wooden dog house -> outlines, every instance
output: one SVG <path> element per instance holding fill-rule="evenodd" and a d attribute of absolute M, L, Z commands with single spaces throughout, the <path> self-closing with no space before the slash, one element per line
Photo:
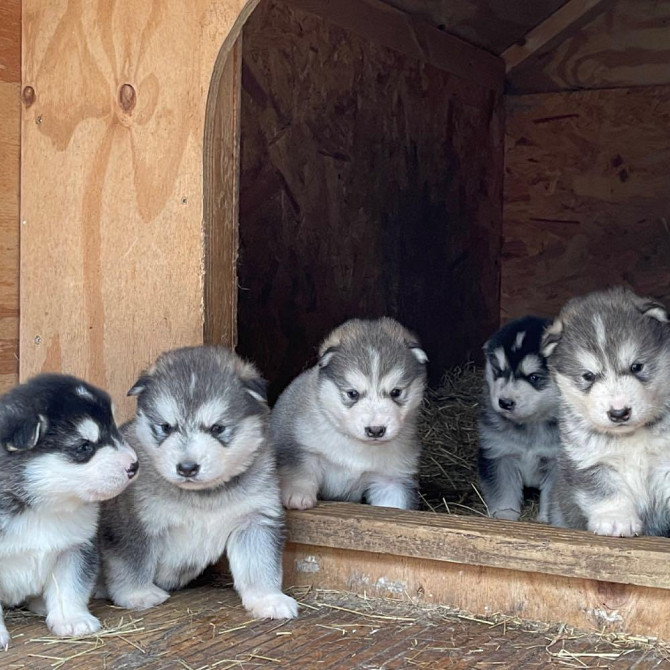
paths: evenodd
<path fill-rule="evenodd" d="M 436 379 L 444 368 L 477 357 L 482 342 L 501 320 L 529 312 L 552 315 L 569 296 L 619 282 L 670 303 L 670 195 L 670 2 L 630 0 L 444 0 L 169 0 L 159 3 L 10 0 L 0 7 L 1 220 L 0 377 L 4 388 L 41 370 L 67 370 L 109 389 L 126 418 L 133 406 L 124 398 L 138 371 L 168 347 L 206 342 L 229 344 L 256 361 L 278 389 L 299 371 L 327 330 L 349 316 L 391 314 L 420 333 Z M 290 513 L 285 582 L 442 602 L 476 612 L 495 611 L 588 627 L 670 637 L 670 546 L 665 538 L 609 539 L 533 525 L 329 504 L 308 512 Z"/>

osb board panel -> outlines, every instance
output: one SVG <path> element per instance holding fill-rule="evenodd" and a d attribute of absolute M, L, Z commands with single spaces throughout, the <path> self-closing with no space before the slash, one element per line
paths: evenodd
<path fill-rule="evenodd" d="M 96 601 L 91 609 L 110 626 L 102 636 L 62 642 L 50 636 L 42 618 L 9 613 L 7 622 L 14 637 L 8 652 L 0 652 L 4 668 L 39 670 L 58 667 L 68 670 L 99 668 L 141 668 L 151 670 L 282 668 L 301 670 L 348 668 L 450 668 L 456 670 L 485 670 L 494 667 L 546 668 L 560 665 L 581 653 L 609 654 L 606 664 L 598 667 L 648 669 L 662 666 L 664 651 L 612 645 L 603 639 L 577 634 L 556 635 L 554 631 L 541 628 L 537 631 L 508 624 L 496 626 L 457 616 L 443 609 L 414 607 L 406 603 L 361 599 L 349 594 L 329 592 L 295 593 L 302 605 L 299 619 L 291 621 L 250 621 L 233 590 L 201 579 L 200 586 L 175 593 L 164 605 L 139 613 L 129 613 Z"/>
<path fill-rule="evenodd" d="M 670 0 L 641 1 L 637 0 L 613 0 L 610 6 L 570 37 L 530 58 L 511 73 L 509 78 L 510 92 L 533 92 L 657 85 L 670 83 Z"/>
<path fill-rule="evenodd" d="M 563 5 L 566 0 L 501 0 L 477 0 L 466 2 L 453 2 L 453 0 L 383 0 L 387 3 L 423 19 L 444 30 L 485 48 L 491 52 L 499 54 Z"/>
<path fill-rule="evenodd" d="M 16 383 L 18 376 L 19 286 L 19 242 L 20 104 L 21 20 L 21 4 L 19 0 L 9 0 L 0 4 L 0 394 Z"/>
<path fill-rule="evenodd" d="M 569 297 L 615 284 L 625 284 L 644 295 L 652 295 L 670 305 L 670 193 L 666 185 L 670 168 L 670 87 L 513 96 L 507 98 L 506 148 L 501 310 L 504 319 L 531 313 L 554 315 Z"/>
<path fill-rule="evenodd" d="M 210 186 L 203 181 L 203 141 L 206 117 L 208 92 L 220 49 L 218 75 L 226 53 L 257 0 L 178 0 L 168 3 L 138 4 L 131 0 L 109 3 L 25 0 L 23 8 L 23 84 L 34 87 L 36 99 L 22 118 L 21 204 L 23 221 L 21 243 L 21 378 L 42 370 L 67 370 L 106 387 L 118 401 L 120 418 L 127 417 L 133 405 L 124 395 L 140 369 L 166 348 L 203 341 L 203 190 Z"/>
<path fill-rule="evenodd" d="M 243 37 L 242 155 L 240 184 L 239 352 L 257 361 L 272 384 L 271 395 L 275 394 L 312 359 L 317 343 L 335 326 L 349 317 L 393 315 L 418 333 L 428 353 L 433 379 L 439 379 L 444 367 L 477 355 L 484 339 L 497 324 L 500 227 L 502 110 L 500 97 L 432 67 L 366 41 L 316 17 L 272 1 L 261 4 L 245 26 Z"/>
<path fill-rule="evenodd" d="M 419 602 L 441 604 L 481 614 L 497 613 L 558 624 L 563 623 L 589 630 L 626 633 L 670 639 L 670 605 L 666 590 L 519 571 L 404 557 L 389 553 L 377 553 L 288 543 L 285 556 L 285 583 L 289 585 L 350 591 L 375 597 L 398 598 L 411 598 Z"/>

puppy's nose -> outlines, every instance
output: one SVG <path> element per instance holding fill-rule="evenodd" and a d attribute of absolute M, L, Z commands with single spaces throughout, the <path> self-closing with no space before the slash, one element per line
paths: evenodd
<path fill-rule="evenodd" d="M 190 461 L 186 461 L 178 464 L 176 469 L 179 475 L 186 477 L 191 477 L 195 476 L 198 472 L 200 468 L 199 464 Z"/>
<path fill-rule="evenodd" d="M 380 438 L 385 435 L 386 430 L 386 426 L 367 426 L 365 429 L 366 436 L 373 438 Z"/>
<path fill-rule="evenodd" d="M 631 407 L 625 407 L 621 409 L 610 408 L 607 414 L 610 420 L 614 423 L 622 423 L 628 421 L 631 415 Z"/>
<path fill-rule="evenodd" d="M 126 472 L 129 479 L 132 479 L 137 474 L 139 467 L 139 463 L 136 459 L 127 469 L 126 467 Z"/>
<path fill-rule="evenodd" d="M 503 410 L 510 411 L 514 408 L 516 404 L 514 400 L 504 398 L 500 398 L 499 401 L 499 405 Z"/>

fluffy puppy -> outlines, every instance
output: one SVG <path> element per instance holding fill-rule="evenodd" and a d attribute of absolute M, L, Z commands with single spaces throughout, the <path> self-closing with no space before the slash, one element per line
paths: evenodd
<path fill-rule="evenodd" d="M 555 525 L 590 530 L 601 535 L 628 536 L 640 534 L 667 534 L 670 493 L 670 326 L 665 308 L 653 300 L 640 297 L 625 288 L 614 288 L 570 300 L 544 336 L 543 351 L 549 358 L 549 367 L 561 391 L 561 411 L 560 426 L 562 441 L 557 480 L 552 496 L 549 520 Z"/>
<path fill-rule="evenodd" d="M 100 532 L 105 588 L 113 603 L 126 608 L 141 609 L 157 605 L 169 597 L 168 591 L 183 587 L 226 552 L 236 589 L 246 609 L 256 618 L 291 618 L 297 615 L 297 602 L 281 592 L 281 555 L 283 543 L 283 517 L 272 449 L 265 436 L 269 411 L 265 396 L 265 384 L 255 367 L 222 347 L 191 347 L 164 353 L 137 381 L 128 393 L 138 399 L 136 418 L 121 429 L 136 450 L 144 473 L 141 483 L 104 506 Z"/>
<path fill-rule="evenodd" d="M 560 443 L 557 419 L 558 413 L 558 391 L 550 376 L 545 359 L 540 352 L 542 333 L 550 321 L 532 316 L 528 316 L 508 323 L 487 341 L 484 347 L 486 357 L 485 384 L 481 411 L 478 423 L 479 437 L 479 475 L 482 492 L 491 516 L 511 520 L 519 519 L 525 486 L 540 489 L 540 506 L 538 520 L 547 522 L 549 495 L 555 474 L 555 463 Z"/>
<path fill-rule="evenodd" d="M 416 424 L 426 382 L 426 355 L 413 335 L 393 319 L 382 318 L 378 320 L 350 320 L 333 331 L 320 346 L 318 364 L 299 375 L 279 397 L 271 417 L 271 434 L 277 453 L 283 504 L 288 508 L 305 509 L 315 505 L 318 497 L 328 500 L 366 501 L 373 505 L 410 509 L 416 506 L 416 481 L 420 449 Z"/>
<path fill-rule="evenodd" d="M 36 377 L 10 391 L 0 399 L 0 647 L 7 648 L 10 638 L 2 616 L 2 606 L 16 606 L 28 600 L 31 609 L 45 614 L 48 627 L 58 636 L 73 636 L 91 633 L 101 628 L 99 621 L 90 614 L 87 607 L 98 573 L 98 558 L 95 543 L 100 501 L 114 497 L 124 490 L 138 470 L 136 454 L 123 440 L 114 422 L 110 400 L 106 393 L 74 377 L 49 374 Z"/>

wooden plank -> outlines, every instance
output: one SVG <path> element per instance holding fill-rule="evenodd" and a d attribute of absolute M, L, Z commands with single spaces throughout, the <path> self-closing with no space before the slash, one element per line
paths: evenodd
<path fill-rule="evenodd" d="M 366 39 L 427 63 L 468 80 L 477 81 L 481 86 L 500 92 L 504 84 L 504 63 L 500 58 L 436 28 L 379 0 L 340 0 L 336 3 L 325 0 L 287 0 L 288 4 L 297 8 L 317 15 Z"/>
<path fill-rule="evenodd" d="M 506 152 L 502 270 L 502 315 L 504 320 L 530 313 L 553 316 L 570 297 L 609 285 L 626 284 L 642 295 L 651 295 L 670 305 L 670 234 L 669 229 L 670 195 L 667 188 L 667 176 L 670 171 L 670 146 L 667 139 L 670 120 L 670 87 L 644 88 L 507 97 Z"/>
<path fill-rule="evenodd" d="M 21 197 L 22 201 L 20 372 L 22 379 L 41 370 L 66 370 L 107 388 L 116 400 L 120 419 L 128 417 L 134 404 L 124 396 L 140 369 L 169 347 L 202 343 L 204 318 L 203 241 L 203 195 L 210 186 L 203 177 L 203 146 L 208 94 L 212 78 L 217 82 L 228 52 L 257 0 L 182 0 L 139 8 L 132 0 L 109 3 L 25 0 L 23 7 L 23 84 L 34 87 L 35 101 L 22 117 Z"/>
<path fill-rule="evenodd" d="M 421 512 L 409 512 L 341 503 L 322 503 L 316 509 L 288 514 L 288 540 L 292 543 L 387 554 L 475 566 L 491 567 L 575 578 L 595 579 L 603 581 L 670 589 L 670 574 L 667 569 L 670 550 L 669 542 L 663 538 L 643 538 L 627 539 L 600 537 L 591 534 L 524 522 L 513 522 Z"/>
<path fill-rule="evenodd" d="M 0 394 L 18 382 L 19 300 L 19 220 L 20 122 L 21 5 L 20 0 L 9 0 L 0 4 L 0 304 Z"/>
<path fill-rule="evenodd" d="M 568 36 L 548 50 L 543 49 L 514 69 L 508 76 L 508 90 L 513 93 L 527 93 L 571 90 L 663 85 L 670 84 L 670 28 L 670 0 L 643 2 L 636 0 L 616 0 L 576 33 Z"/>
<path fill-rule="evenodd" d="M 432 380 L 438 384 L 445 368 L 481 355 L 481 343 L 498 326 L 500 223 L 503 133 L 501 95 L 363 38 L 357 34 L 282 2 L 266 2 L 258 8 L 244 28 L 241 180 L 240 184 L 239 353 L 256 361 L 271 382 L 270 395 L 274 397 L 312 360 L 320 339 L 348 317 L 393 316 L 417 333 L 428 353 Z M 449 331 L 449 347 L 444 346 L 444 333 Z"/>
<path fill-rule="evenodd" d="M 559 41 L 574 33 L 582 26 L 608 7 L 611 7 L 613 0 L 570 0 L 541 23 L 530 30 L 519 42 L 508 47 L 502 54 L 508 74 L 525 60 L 542 50 L 547 50 Z"/>
<path fill-rule="evenodd" d="M 208 186 L 204 193 L 205 249 L 204 324 L 203 342 L 210 344 L 222 344 L 234 348 L 237 341 L 237 276 L 240 152 L 240 130 L 242 39 L 241 34 L 231 49 L 224 65 L 217 87 L 213 84 L 208 107 L 213 109 L 206 117 L 213 120 L 213 124 L 206 124 L 204 150 L 205 182 Z"/>
<path fill-rule="evenodd" d="M 484 615 L 499 614 L 556 624 L 565 624 L 587 630 L 633 634 L 670 639 L 670 600 L 666 589 L 610 583 L 600 579 L 585 579 L 557 576 L 541 572 L 477 566 L 471 563 L 451 563 L 424 557 L 409 557 L 398 555 L 396 543 L 379 553 L 290 542 L 286 547 L 284 563 L 286 585 L 347 591 L 373 598 L 410 599 L 414 602 L 440 604 Z M 352 528 L 352 541 L 345 544 L 358 543 L 362 548 L 368 545 L 364 528 Z M 445 532 L 443 536 L 443 548 L 448 554 L 453 535 Z M 534 560 L 531 556 L 526 562 L 532 565 Z"/>

